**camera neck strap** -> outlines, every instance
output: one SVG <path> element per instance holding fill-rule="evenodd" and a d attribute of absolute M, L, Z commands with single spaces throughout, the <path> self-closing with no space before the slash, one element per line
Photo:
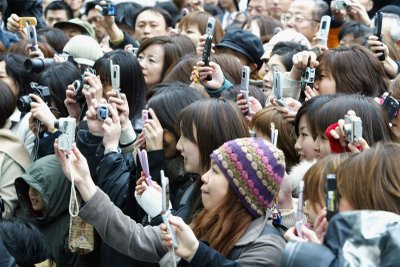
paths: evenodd
<path fill-rule="evenodd" d="M 77 217 L 79 213 L 79 205 L 74 182 L 75 175 L 76 177 L 75 169 L 72 167 L 71 158 L 68 154 L 66 154 L 67 160 L 67 165 L 71 178 L 71 188 L 70 195 L 69 208 L 69 212 L 72 217 Z"/>

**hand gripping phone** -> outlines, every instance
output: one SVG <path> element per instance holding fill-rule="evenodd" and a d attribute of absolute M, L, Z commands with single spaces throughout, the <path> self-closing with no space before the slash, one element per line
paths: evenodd
<path fill-rule="evenodd" d="M 120 66 L 118 65 L 114 65 L 111 59 L 110 62 L 110 66 L 111 80 L 112 90 L 116 92 L 117 92 L 117 96 L 120 97 Z"/>
<path fill-rule="evenodd" d="M 273 86 L 273 93 L 276 98 L 275 102 L 279 105 L 286 108 L 290 109 L 286 102 L 285 102 L 283 98 L 282 79 L 281 74 L 278 70 L 274 69 L 273 74 L 273 81 L 274 79 Z"/>
<path fill-rule="evenodd" d="M 336 187 L 336 175 L 334 174 L 328 174 L 326 177 L 326 187 L 325 185 L 326 193 L 326 197 L 327 217 L 328 222 L 337 212 L 337 194 Z"/>
<path fill-rule="evenodd" d="M 396 116 L 398 111 L 400 107 L 400 104 L 398 100 L 391 96 L 391 93 L 389 93 L 384 99 L 382 106 L 386 113 L 390 121 Z"/>
<path fill-rule="evenodd" d="M 344 119 L 345 123 L 344 124 L 343 129 L 346 135 L 346 141 L 350 143 L 354 143 L 358 142 L 359 138 L 362 137 L 362 122 L 360 117 L 354 116 L 350 116 L 346 115 Z"/>
<path fill-rule="evenodd" d="M 301 75 L 301 79 L 300 83 L 301 89 L 304 93 L 306 86 L 309 86 L 311 88 L 313 88 L 315 80 L 315 68 L 311 68 L 310 66 L 310 62 L 309 60 L 308 65 Z"/>
<path fill-rule="evenodd" d="M 212 46 L 212 41 L 215 28 L 215 19 L 212 17 L 211 16 L 208 20 L 207 24 L 206 33 L 206 39 L 202 57 L 202 61 L 203 61 L 205 66 L 209 66 L 211 52 Z M 212 80 L 212 76 L 210 75 L 209 74 L 206 78 L 207 82 L 208 81 Z"/>
<path fill-rule="evenodd" d="M 331 17 L 329 16 L 323 16 L 321 19 L 319 32 L 319 36 L 321 39 L 319 42 L 320 45 L 327 47 L 327 44 L 330 27 L 331 21 Z"/>
<path fill-rule="evenodd" d="M 250 103 L 249 98 L 249 88 L 250 72 L 250 68 L 247 66 L 243 66 L 242 70 L 241 83 L 240 88 L 240 92 L 245 100 L 246 100 L 248 110 L 245 115 L 248 115 L 251 111 Z"/>
<path fill-rule="evenodd" d="M 382 22 L 383 16 L 381 11 L 377 11 L 374 21 L 373 33 L 376 37 L 377 36 L 379 41 L 382 42 L 382 32 L 381 34 L 382 28 Z M 385 60 L 385 56 L 383 54 L 377 58 L 381 61 L 383 61 Z"/>
<path fill-rule="evenodd" d="M 60 150 L 68 151 L 72 150 L 72 147 L 75 140 L 75 136 L 76 120 L 73 118 L 59 118 L 55 123 L 55 128 L 56 128 L 62 133 L 58 138 L 58 146 Z"/>
<path fill-rule="evenodd" d="M 100 5 L 102 8 L 101 14 L 104 16 L 115 16 L 116 14 L 116 6 L 112 4 L 108 3 L 106 4 L 102 4 Z"/>
<path fill-rule="evenodd" d="M 304 191 L 304 180 L 300 181 L 299 191 L 298 204 L 296 215 L 296 220 L 295 227 L 297 232 L 297 236 L 301 237 L 299 238 L 304 238 L 301 228 L 304 223 L 303 217 L 304 219 L 303 205 L 304 205 L 303 201 L 304 201 L 303 197 Z"/>
<path fill-rule="evenodd" d="M 167 228 L 167 232 L 172 236 L 174 249 L 177 249 L 179 245 L 178 242 L 178 238 L 177 240 L 176 234 L 169 222 L 169 217 L 170 213 L 169 204 L 170 201 L 169 196 L 169 179 L 164 175 L 164 171 L 162 169 L 160 172 L 161 179 L 162 193 L 162 209 L 161 214 L 163 221 Z"/>
<path fill-rule="evenodd" d="M 31 44 L 31 51 L 37 51 L 38 49 L 38 43 L 37 38 L 36 27 L 34 26 L 28 25 L 26 26 L 27 32 L 28 43 Z"/>

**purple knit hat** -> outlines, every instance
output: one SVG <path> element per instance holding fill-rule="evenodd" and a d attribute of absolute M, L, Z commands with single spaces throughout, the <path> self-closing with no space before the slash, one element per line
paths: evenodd
<path fill-rule="evenodd" d="M 229 182 L 230 186 L 251 215 L 256 218 L 265 214 L 266 210 L 270 207 L 275 197 L 278 193 L 285 174 L 285 163 L 283 153 L 266 140 L 258 138 L 243 138 L 226 142 L 211 154 L 211 158 L 219 167 Z"/>

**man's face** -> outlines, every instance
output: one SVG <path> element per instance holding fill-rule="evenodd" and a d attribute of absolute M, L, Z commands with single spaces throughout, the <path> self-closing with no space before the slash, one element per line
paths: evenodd
<path fill-rule="evenodd" d="M 283 18 L 283 23 L 284 29 L 290 28 L 302 34 L 311 42 L 314 36 L 319 30 L 319 22 L 313 21 L 312 15 L 312 11 L 314 7 L 314 1 L 294 1 L 291 5 L 287 13 L 283 15 L 284 19 Z"/>
<path fill-rule="evenodd" d="M 61 30 L 67 35 L 68 39 L 70 39 L 75 36 L 77 35 L 81 35 L 86 34 L 82 32 L 81 29 L 72 25 L 65 25 Z"/>
<path fill-rule="evenodd" d="M 267 4 L 268 5 L 266 7 L 268 11 L 270 16 L 274 17 L 276 19 L 280 20 L 281 14 L 282 14 L 288 11 L 289 7 L 293 1 L 294 0 L 265 0 Z"/>
<path fill-rule="evenodd" d="M 53 27 L 55 23 L 59 22 L 68 21 L 68 16 L 66 11 L 64 10 L 48 10 L 47 15 L 45 18 L 46 25 L 49 27 Z"/>
<path fill-rule="evenodd" d="M 146 10 L 138 15 L 136 20 L 135 29 L 135 38 L 141 42 L 150 38 L 160 36 L 167 36 L 170 30 L 167 28 L 165 20 L 162 14 L 150 10 Z"/>
<path fill-rule="evenodd" d="M 96 11 L 95 9 L 91 9 L 88 13 L 87 17 L 87 21 L 91 24 L 95 32 L 96 38 L 98 42 L 101 42 L 106 35 L 106 31 L 105 30 L 98 22 L 97 16 L 96 15 Z"/>
<path fill-rule="evenodd" d="M 251 0 L 247 8 L 247 12 L 249 16 L 253 16 L 257 15 L 268 16 L 266 1 L 267 0 Z"/>

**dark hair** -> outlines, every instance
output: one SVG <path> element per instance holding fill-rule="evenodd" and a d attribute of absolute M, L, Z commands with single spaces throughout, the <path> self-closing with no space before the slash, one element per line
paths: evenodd
<path fill-rule="evenodd" d="M 7 0 L 0 0 L 0 12 L 4 15 L 5 12 L 7 8 Z"/>
<path fill-rule="evenodd" d="M 329 15 L 329 8 L 328 4 L 324 1 L 320 0 L 315 0 L 314 3 L 315 1 L 314 7 L 312 11 L 312 15 L 313 21 L 318 22 L 319 22 L 324 15 Z"/>
<path fill-rule="evenodd" d="M 85 15 L 87 16 L 90 10 L 94 9 L 96 5 L 100 5 L 100 2 L 102 1 L 98 0 L 92 0 L 94 1 L 90 1 L 86 3 L 85 10 Z"/>
<path fill-rule="evenodd" d="M 117 50 L 106 53 L 96 61 L 93 67 L 99 76 L 103 85 L 111 85 L 111 80 L 110 59 L 115 64 L 120 65 L 120 88 L 122 93 L 126 94 L 127 99 L 130 111 L 129 117 L 131 120 L 140 115 L 142 110 L 145 106 L 145 94 L 146 88 L 143 76 L 139 62 L 133 54 L 129 52 L 121 50 Z"/>
<path fill-rule="evenodd" d="M 159 120 L 162 127 L 174 134 L 178 140 L 181 132 L 176 130 L 175 126 L 177 118 L 177 114 L 186 107 L 192 103 L 203 98 L 203 97 L 199 91 L 186 85 L 182 83 L 174 82 L 169 83 L 161 83 L 156 85 L 149 90 L 148 95 L 149 99 L 148 103 L 148 107 L 153 109 L 157 116 Z"/>
<path fill-rule="evenodd" d="M 16 98 L 11 90 L 6 83 L 0 80 L 0 129 L 4 127 L 6 123 L 8 118 L 12 115 L 16 107 Z"/>
<path fill-rule="evenodd" d="M 267 99 L 267 96 L 257 87 L 253 85 L 249 85 L 249 96 L 251 96 L 255 98 L 261 105 L 264 109 Z M 221 93 L 221 97 L 232 101 L 236 102 L 237 95 L 240 93 L 241 86 L 242 85 L 238 84 L 234 86 L 229 90 L 225 90 Z"/>
<path fill-rule="evenodd" d="M 157 1 L 155 6 L 164 10 L 170 15 L 171 19 L 171 27 L 175 27 L 176 22 L 181 18 L 180 11 L 174 3 L 169 1 L 163 1 L 161 2 Z"/>
<path fill-rule="evenodd" d="M 200 153 L 200 163 L 202 171 L 207 171 L 210 167 L 210 154 L 224 143 L 227 141 L 244 137 L 249 137 L 249 132 L 244 117 L 240 111 L 238 106 L 233 102 L 225 99 L 211 98 L 212 99 L 200 100 L 190 105 L 178 114 L 177 123 L 176 127 L 178 128 L 183 136 L 192 142 L 198 145 Z M 193 130 L 194 126 L 196 130 L 196 137 L 194 134 Z"/>
<path fill-rule="evenodd" d="M 59 112 L 61 117 L 68 117 L 69 114 L 64 102 L 66 98 L 66 92 L 68 85 L 73 83 L 75 80 L 80 79 L 81 75 L 79 69 L 75 65 L 70 62 L 63 62 L 61 63 L 55 64 L 46 69 L 42 74 L 41 80 L 40 84 L 44 86 L 48 86 L 51 94 L 51 100 Z"/>
<path fill-rule="evenodd" d="M 294 123 L 295 129 L 296 134 L 299 135 L 299 126 L 300 120 L 305 114 L 307 123 L 309 125 L 310 131 L 311 129 L 311 119 L 322 106 L 326 103 L 337 97 L 339 95 L 322 95 L 320 96 L 314 97 L 304 103 L 300 109 L 298 111 L 296 115 Z M 315 140 L 317 136 L 317 134 L 315 134 L 311 131 L 313 139 Z"/>
<path fill-rule="evenodd" d="M 316 80 L 320 79 L 321 75 L 321 68 L 323 68 L 331 74 L 336 83 L 336 92 L 339 93 L 354 94 L 358 93 L 368 96 L 374 96 L 378 97 L 387 91 L 389 82 L 383 68 L 381 63 L 369 49 L 356 45 L 349 47 L 341 47 L 329 50 L 320 55 L 317 59 L 320 63 L 316 71 Z"/>
<path fill-rule="evenodd" d="M 62 53 L 64 47 L 68 41 L 69 40 L 65 33 L 61 30 L 57 28 L 50 28 L 46 27 L 39 30 L 37 32 L 40 38 L 53 48 L 57 53 Z"/>
<path fill-rule="evenodd" d="M 32 82 L 37 82 L 38 78 L 35 73 L 28 72 L 24 66 L 24 63 L 27 57 L 18 54 L 8 53 L 0 54 L 0 62 L 3 61 L 6 63 L 6 72 L 9 77 L 14 80 L 15 84 L 19 87 L 19 92 L 18 97 L 31 93 L 31 89 L 30 84 Z"/>
<path fill-rule="evenodd" d="M 137 56 L 139 57 L 141 53 L 149 47 L 153 45 L 160 45 L 163 47 L 164 51 L 164 62 L 160 80 L 163 80 L 163 78 L 170 66 L 172 66 L 183 54 L 181 48 L 168 37 L 164 36 L 157 36 L 159 37 L 154 37 L 146 40 L 142 43 L 141 44 L 137 52 Z"/>
<path fill-rule="evenodd" d="M 16 261 L 17 265 L 23 267 L 33 267 L 35 264 L 40 263 L 48 259 L 52 260 L 50 247 L 48 245 L 45 237 L 33 224 L 14 218 L 6 220 L 0 220 L 0 238 L 7 250 Z"/>
<path fill-rule="evenodd" d="M 192 55 L 192 56 L 196 54 L 196 47 L 190 39 L 190 38 L 184 35 L 176 35 L 170 37 L 172 42 L 176 43 L 181 49 L 184 56 L 185 55 Z"/>
<path fill-rule="evenodd" d="M 190 79 L 191 73 L 193 70 L 193 66 L 195 66 L 198 60 L 198 58 L 193 56 L 194 55 L 185 55 L 179 59 L 169 68 L 167 72 L 164 76 L 163 82 L 181 82 L 187 84 L 191 84 L 192 81 Z"/>
<path fill-rule="evenodd" d="M 311 123 L 311 128 L 313 135 L 324 134 L 326 129 L 332 124 L 338 122 L 339 119 L 343 119 L 349 110 L 354 110 L 357 116 L 361 118 L 362 122 L 362 136 L 370 146 L 379 141 L 396 141 L 397 139 L 392 132 L 389 126 L 389 121 L 386 114 L 378 103 L 373 98 L 359 95 L 341 95 L 324 104 L 313 116 Z"/>
<path fill-rule="evenodd" d="M 116 5 L 116 12 L 115 21 L 118 26 L 123 25 L 133 29 L 135 28 L 134 18 L 136 14 L 142 7 L 140 4 L 132 2 L 123 2 Z"/>
<path fill-rule="evenodd" d="M 172 23 L 172 19 L 169 13 L 163 9 L 158 7 L 144 7 L 140 9 L 133 18 L 133 25 L 136 25 L 136 21 L 138 16 L 142 13 L 146 11 L 152 11 L 152 12 L 161 14 L 163 17 L 166 25 L 166 29 L 169 27 L 173 27 Z"/>
<path fill-rule="evenodd" d="M 73 18 L 73 12 L 71 8 L 68 4 L 63 1 L 51 1 L 46 7 L 44 11 L 44 17 L 46 18 L 49 10 L 65 10 L 67 14 L 68 20 Z"/>
<path fill-rule="evenodd" d="M 354 21 L 349 21 L 351 22 L 347 22 L 341 26 L 338 36 L 339 41 L 343 39 L 346 35 L 351 34 L 354 36 L 354 39 L 358 38 L 362 38 L 364 39 L 363 46 L 367 47 L 368 37 L 373 34 L 372 33 L 372 28 L 369 27 L 361 23 Z"/>
<path fill-rule="evenodd" d="M 24 39 L 14 43 L 9 47 L 8 52 L 10 53 L 21 54 L 19 55 L 29 56 L 29 52 L 27 48 L 29 41 L 26 39 Z M 40 41 L 39 39 L 38 46 L 39 48 L 42 52 L 45 58 L 51 58 L 53 57 L 55 52 L 51 46 L 48 44 Z"/>
<path fill-rule="evenodd" d="M 260 30 L 260 39 L 266 39 L 270 40 L 271 39 L 273 35 L 274 29 L 278 27 L 283 28 L 282 23 L 276 19 L 272 17 L 267 16 L 255 15 L 256 16 L 251 16 L 247 18 L 245 22 L 243 23 L 242 27 L 243 29 L 245 25 L 250 25 L 252 21 L 256 21 L 257 24 Z"/>
<path fill-rule="evenodd" d="M 291 70 L 293 63 L 292 57 L 298 52 L 307 51 L 308 49 L 307 47 L 301 44 L 294 42 L 289 42 L 278 42 L 273 48 L 271 54 L 271 58 L 273 55 L 277 55 L 281 57 L 281 60 L 287 71 Z"/>

